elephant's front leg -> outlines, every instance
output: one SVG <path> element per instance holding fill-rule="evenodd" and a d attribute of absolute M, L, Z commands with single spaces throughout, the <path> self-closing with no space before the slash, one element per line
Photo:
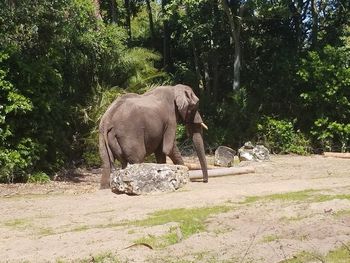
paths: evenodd
<path fill-rule="evenodd" d="M 184 162 L 180 152 L 176 144 L 176 142 L 174 142 L 174 145 L 172 150 L 169 155 L 170 159 L 172 160 L 174 164 L 179 165 L 184 165 Z"/>

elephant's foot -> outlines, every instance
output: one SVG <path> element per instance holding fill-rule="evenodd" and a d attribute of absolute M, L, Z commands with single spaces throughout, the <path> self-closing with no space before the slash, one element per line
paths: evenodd
<path fill-rule="evenodd" d="M 110 187 L 109 183 L 107 184 L 101 184 L 100 186 L 100 190 L 109 189 Z"/>

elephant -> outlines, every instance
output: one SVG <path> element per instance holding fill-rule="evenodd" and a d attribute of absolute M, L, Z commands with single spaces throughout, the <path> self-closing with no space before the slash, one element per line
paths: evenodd
<path fill-rule="evenodd" d="M 188 136 L 192 137 L 193 143 L 200 162 L 203 176 L 203 182 L 208 182 L 208 173 L 203 138 L 203 131 L 202 127 L 207 128 L 202 119 L 198 110 L 199 102 L 198 98 L 189 86 L 179 84 L 174 86 L 159 86 L 141 95 L 132 93 L 128 93 L 118 98 L 111 104 L 102 117 L 99 126 L 99 151 L 102 162 L 102 166 L 101 189 L 109 188 L 110 180 L 110 175 L 115 169 L 114 162 L 116 158 L 120 162 L 123 170 L 129 164 L 142 163 L 147 156 L 154 153 L 156 158 L 157 163 L 166 163 L 166 155 L 172 160 L 174 164 L 185 165 L 176 143 L 176 128 L 178 123 L 185 124 Z"/>

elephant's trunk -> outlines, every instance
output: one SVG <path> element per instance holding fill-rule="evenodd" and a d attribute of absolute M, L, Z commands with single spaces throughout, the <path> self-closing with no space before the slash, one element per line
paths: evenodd
<path fill-rule="evenodd" d="M 189 128 L 190 134 L 192 137 L 193 142 L 198 158 L 199 159 L 203 175 L 203 182 L 207 183 L 208 181 L 208 176 L 207 161 L 206 161 L 204 145 L 201 125 L 196 123 L 192 123 L 194 124 L 189 124 Z"/>

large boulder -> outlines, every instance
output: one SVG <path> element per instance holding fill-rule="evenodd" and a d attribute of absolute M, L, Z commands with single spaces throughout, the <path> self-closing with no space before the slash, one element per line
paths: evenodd
<path fill-rule="evenodd" d="M 234 159 L 236 152 L 232 149 L 228 147 L 224 146 L 220 146 L 216 149 L 214 159 L 214 165 L 224 167 L 230 167 L 234 165 Z"/>
<path fill-rule="evenodd" d="M 254 146 L 251 142 L 246 142 L 238 151 L 238 153 L 240 161 L 264 161 L 269 160 L 269 153 L 268 149 L 264 146 L 262 145 L 258 145 Z"/>
<path fill-rule="evenodd" d="M 189 173 L 187 167 L 179 165 L 162 164 L 146 163 L 129 165 L 124 169 L 116 170 L 112 176 L 111 181 L 111 191 L 119 194 L 124 193 L 132 195 L 138 195 L 156 192 L 174 191 L 184 186 L 189 180 Z"/>

